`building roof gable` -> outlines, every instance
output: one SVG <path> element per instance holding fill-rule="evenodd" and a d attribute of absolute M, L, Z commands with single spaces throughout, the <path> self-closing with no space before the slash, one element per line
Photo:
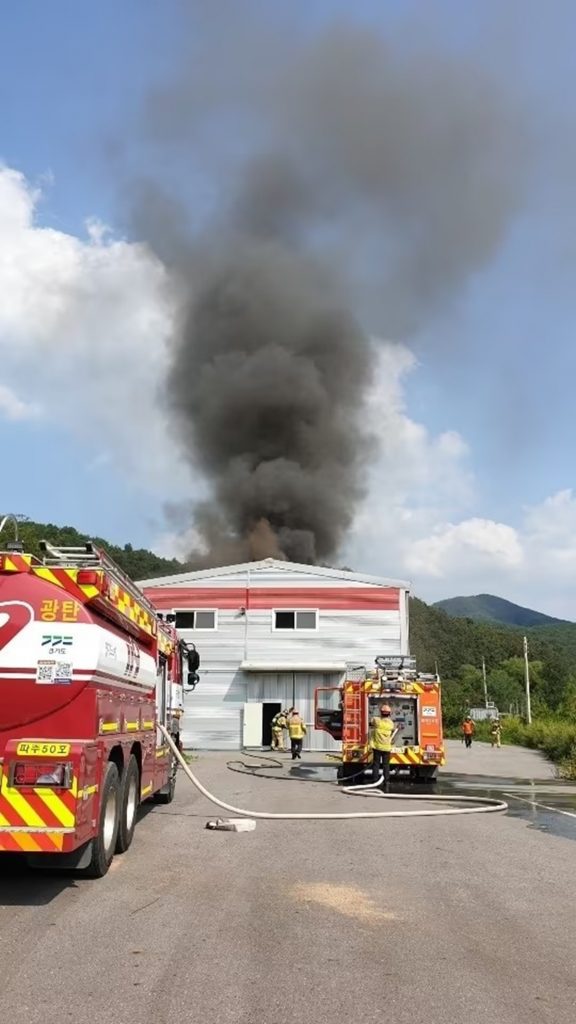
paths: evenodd
<path fill-rule="evenodd" d="M 234 565 L 184 572 L 178 574 L 137 581 L 139 587 L 148 588 L 202 584 L 216 578 L 235 577 L 244 573 L 250 574 L 251 582 L 260 574 L 269 574 L 270 571 L 289 574 L 294 577 L 299 575 L 316 576 L 323 579 L 332 579 L 336 581 L 395 588 L 409 590 L 410 582 L 395 579 L 391 579 L 342 569 L 298 563 L 270 558 L 264 560 L 242 563 Z"/>

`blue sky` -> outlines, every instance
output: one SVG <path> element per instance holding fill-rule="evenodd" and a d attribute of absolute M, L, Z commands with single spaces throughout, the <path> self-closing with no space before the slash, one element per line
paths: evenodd
<path fill-rule="evenodd" d="M 574 185 L 576 164 L 573 41 L 576 36 L 576 6 L 562 0 L 546 5 L 535 2 L 357 2 L 312 0 L 302 5 L 276 3 L 276 9 L 311 34 L 336 17 L 353 18 L 388 36 L 393 46 L 432 45 L 478 62 L 504 81 L 523 110 L 532 135 L 526 191 L 517 215 L 493 260 L 408 343 L 419 364 L 401 382 L 405 414 L 426 428 L 431 438 L 448 431 L 460 434 L 469 451 L 457 465 L 474 476 L 473 494 L 466 507 L 445 508 L 431 532 L 462 518 L 480 517 L 522 531 L 526 507 L 538 507 L 551 495 L 574 488 L 573 451 L 576 439 L 573 405 L 575 354 L 574 274 L 576 257 Z M 116 168 L 148 159 L 138 140 L 138 119 L 147 91 L 169 78 L 182 50 L 181 2 L 103 1 L 95 5 L 62 0 L 57 4 L 28 0 L 5 11 L 0 46 L 0 160 L 43 190 L 35 212 L 35 225 L 86 240 L 86 218 L 97 217 L 121 235 L 124 230 Z M 111 442 L 97 428 L 94 436 L 86 426 L 92 414 L 89 391 L 82 408 L 83 429 L 79 430 L 72 414 L 54 420 L 45 409 L 58 400 L 58 389 L 85 388 L 81 373 L 76 379 L 73 345 L 67 370 L 43 382 L 43 361 L 52 359 L 49 347 L 33 363 L 19 364 L 17 349 L 24 335 L 6 338 L 9 348 L 1 381 L 19 395 L 43 406 L 39 416 L 0 419 L 5 468 L 4 505 L 39 519 L 70 523 L 120 542 L 151 544 L 163 533 L 163 504 L 195 497 L 196 488 L 176 463 L 162 486 L 114 461 Z M 536 602 L 540 581 L 530 576 L 500 577 L 498 564 L 470 577 L 470 587 L 449 565 L 437 579 L 422 577 L 421 592 L 437 597 L 493 582 L 489 589 Z M 564 590 L 552 599 L 543 596 L 538 605 L 569 610 Z M 194 185 L 186 190 L 191 209 L 204 201 Z M 415 15 L 418 29 L 412 36 L 405 27 Z M 266 15 L 267 4 L 250 4 Z M 404 567 L 391 564 L 391 575 Z"/>

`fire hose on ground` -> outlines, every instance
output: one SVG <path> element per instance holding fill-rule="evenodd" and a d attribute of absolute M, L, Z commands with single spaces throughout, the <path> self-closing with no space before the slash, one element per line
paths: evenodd
<path fill-rule="evenodd" d="M 191 782 L 208 801 L 228 812 L 244 818 L 266 820 L 291 820 L 310 821 L 421 817 L 500 812 L 508 809 L 508 803 L 493 798 L 461 795 L 439 795 L 435 794 L 415 795 L 381 793 L 378 795 L 387 800 L 412 800 L 424 802 L 456 802 L 474 806 L 434 809 L 371 811 L 335 812 L 310 812 L 304 813 L 256 811 L 233 806 L 221 800 L 209 791 L 200 781 L 185 760 L 166 728 L 161 725 L 159 727 L 175 758 Z M 349 787 L 342 791 L 348 795 L 369 795 L 364 791 L 374 791 L 381 785 L 379 780 L 368 785 Z"/>

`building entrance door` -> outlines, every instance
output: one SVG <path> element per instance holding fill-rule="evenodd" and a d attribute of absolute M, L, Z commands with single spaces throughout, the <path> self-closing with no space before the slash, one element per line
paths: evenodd
<path fill-rule="evenodd" d="M 273 702 L 264 702 L 262 706 L 262 732 L 261 741 L 263 747 L 270 747 L 272 742 L 271 725 L 272 720 L 282 709 L 281 703 Z"/>

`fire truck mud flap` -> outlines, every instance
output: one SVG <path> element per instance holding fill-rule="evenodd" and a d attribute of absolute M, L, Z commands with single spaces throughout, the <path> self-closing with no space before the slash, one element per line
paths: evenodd
<path fill-rule="evenodd" d="M 75 850 L 69 853 L 55 854 L 28 854 L 25 859 L 28 866 L 35 869 L 65 871 L 85 870 L 91 865 L 93 840 Z"/>

